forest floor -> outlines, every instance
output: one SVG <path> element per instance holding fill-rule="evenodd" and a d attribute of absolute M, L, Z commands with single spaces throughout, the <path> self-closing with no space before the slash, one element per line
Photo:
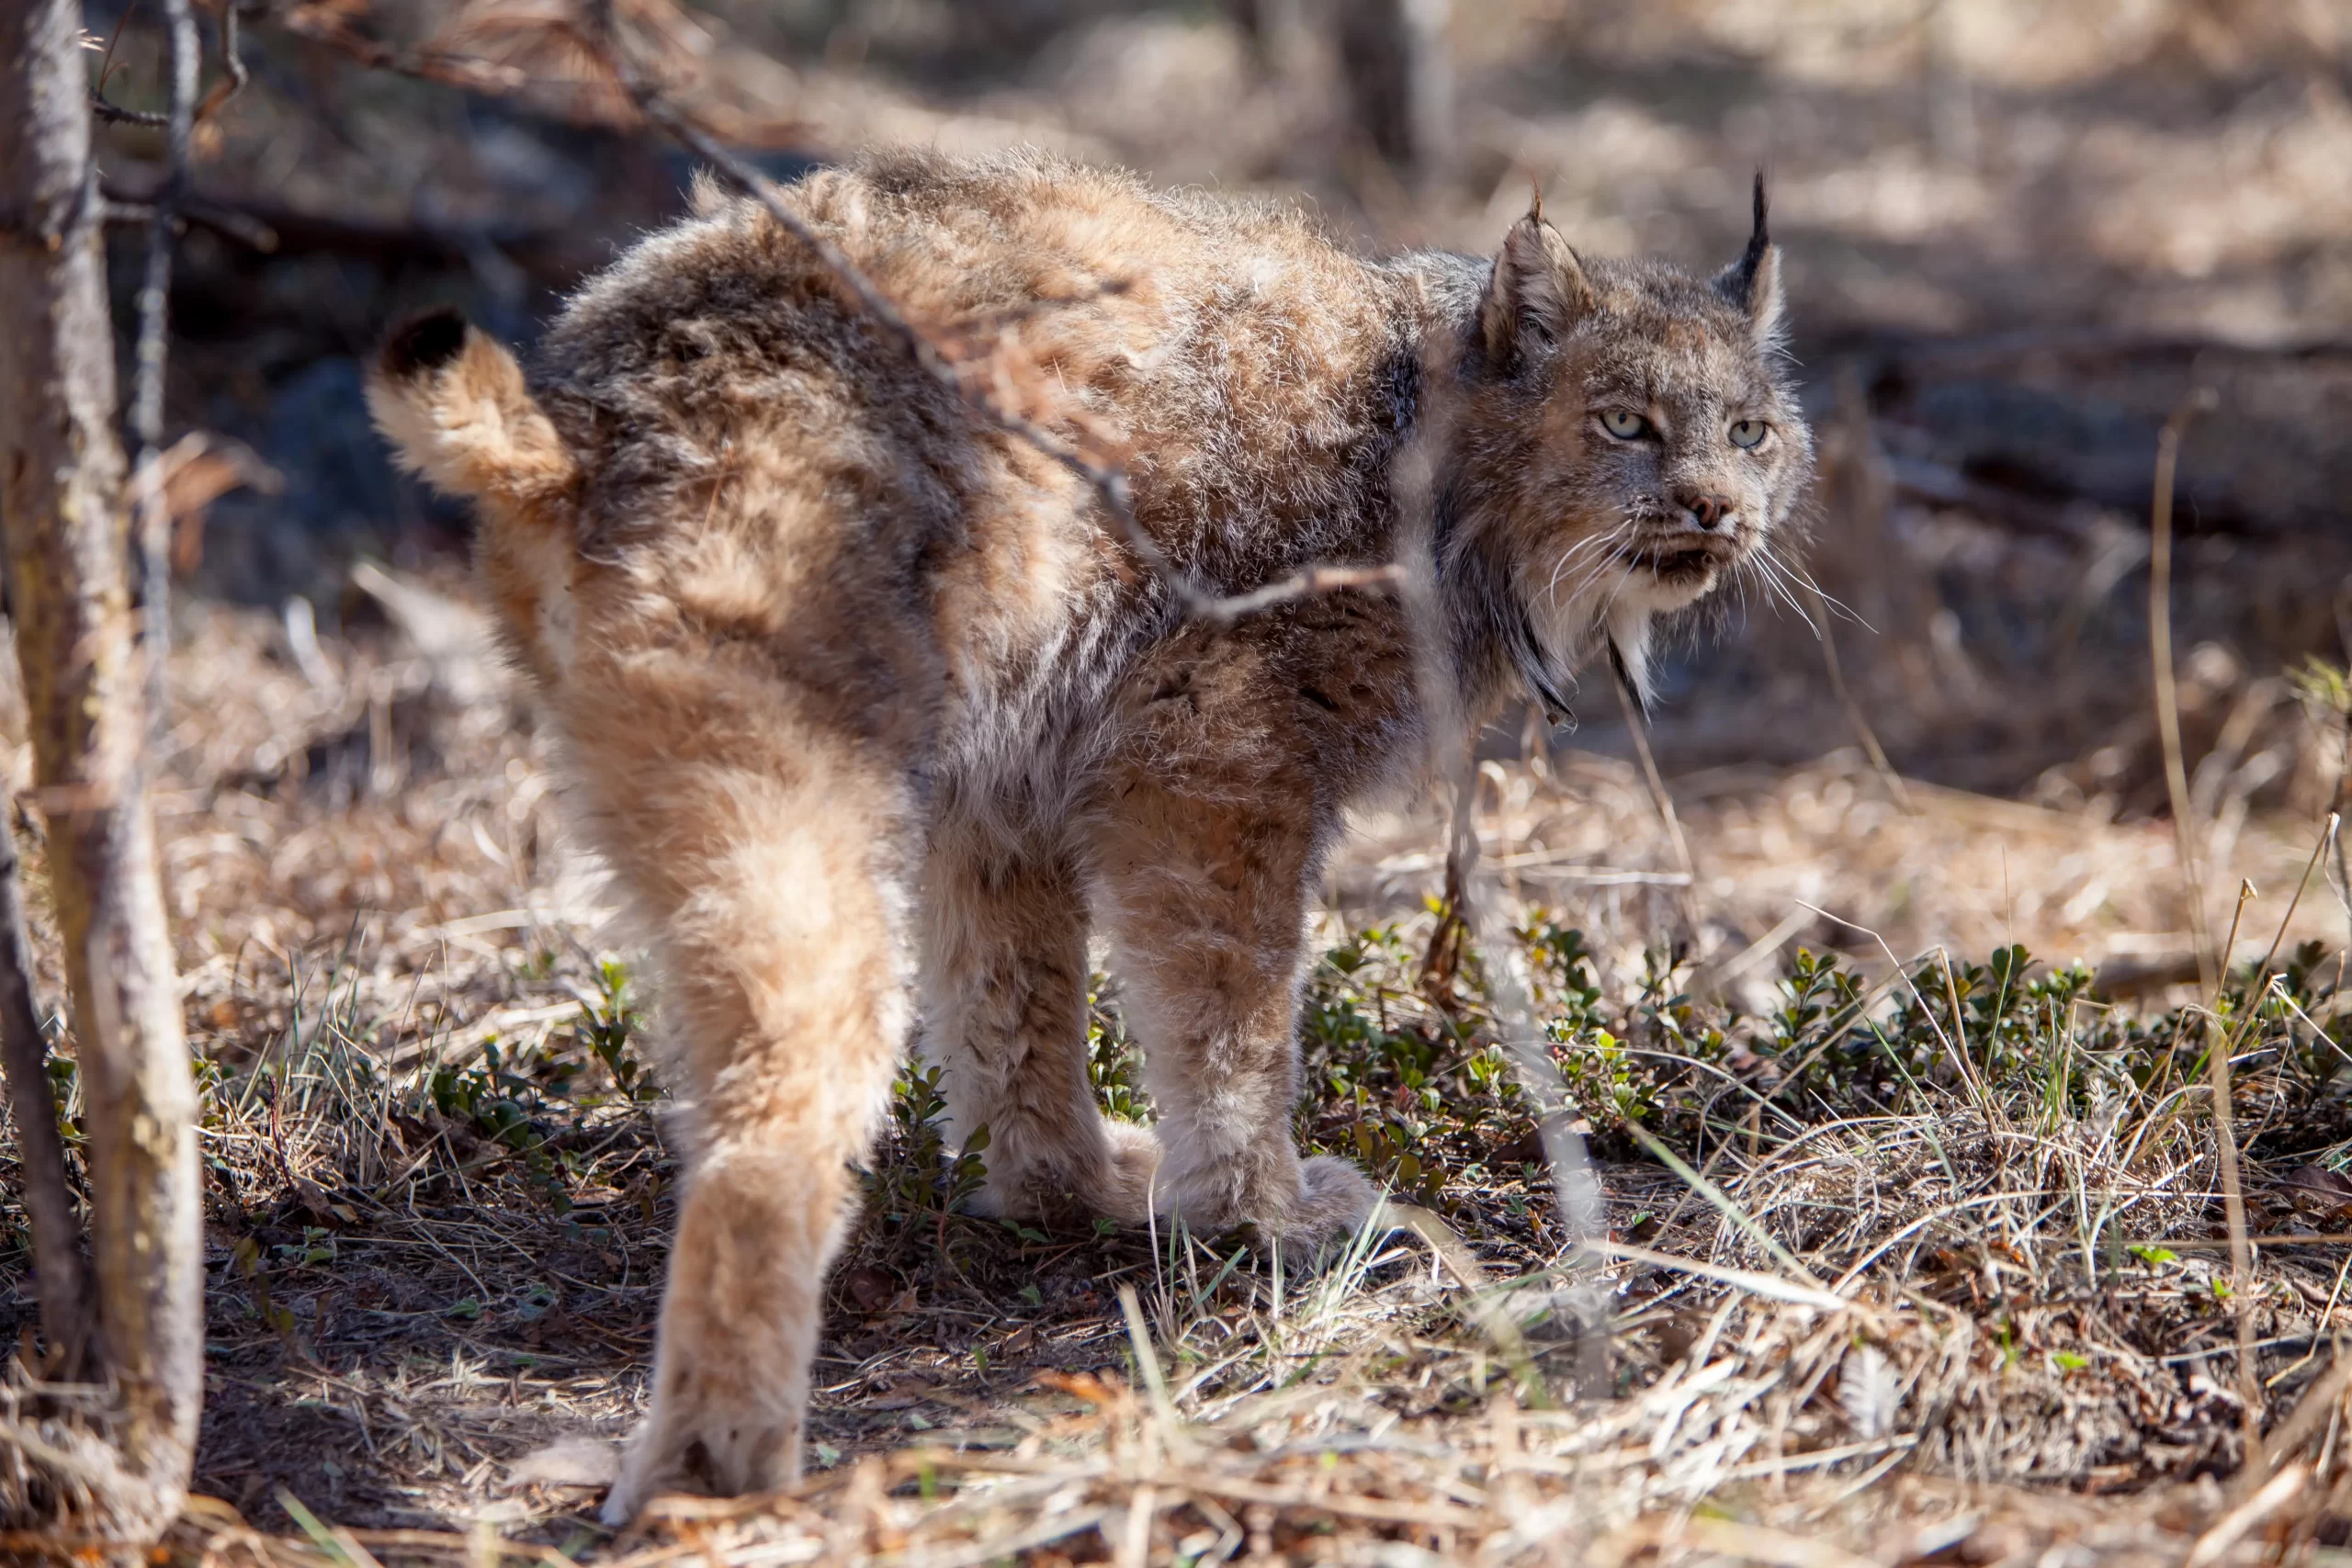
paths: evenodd
<path fill-rule="evenodd" d="M 1476 820 L 1506 937 L 1425 974 L 1448 825 L 1434 800 L 1366 816 L 1329 877 L 1306 998 L 1303 1142 L 1358 1158 L 1413 1212 L 1312 1278 L 1278 1278 L 1245 1237 L 1006 1227 L 958 1211 L 977 1168 L 943 1146 L 928 1069 L 907 1070 L 826 1304 L 805 1483 L 784 1497 L 662 1504 L 618 1538 L 594 1521 L 601 1483 L 642 1403 L 677 1178 L 661 1122 L 657 1008 L 560 823 L 548 746 L 445 564 L 454 523 L 392 475 L 360 400 L 360 360 L 401 310 L 447 298 L 521 339 L 563 290 L 679 204 L 686 166 L 644 136 L 578 124 L 559 90 L 498 104 L 390 75 L 252 22 L 253 81 L 200 150 L 198 194 L 277 234 L 266 254 L 198 225 L 174 295 L 173 420 L 248 442 L 273 479 L 215 503 L 178 628 L 157 808 L 204 1102 L 209 1370 L 197 1494 L 164 1555 L 191 1563 L 806 1562 L 1181 1562 L 1885 1564 L 2351 1564 L 2352 1061 L 2339 1045 L 2349 912 L 2322 822 L 2342 799 L 2350 692 L 2304 660 L 2345 660 L 2346 421 L 2352 414 L 2352 30 L 2304 0 L 1978 0 L 1909 7 L 1713 0 L 1504 0 L 1456 6 L 1457 130 L 1442 175 L 1410 189 L 1354 143 L 1329 70 L 1268 56 L 1205 5 L 720 0 L 712 24 L 635 6 L 684 42 L 699 106 L 766 118 L 785 161 L 898 141 L 971 153 L 1036 141 L 1178 182 L 1305 197 L 1348 243 L 1489 247 L 1535 187 L 1574 243 L 1707 265 L 1737 251 L 1750 171 L 1769 164 L 1823 472 L 1812 571 L 1851 615 L 1740 617 L 1677 654 L 1649 772 L 1603 690 L 1573 736 L 1489 739 Z M 2222 394 L 2184 446 L 2176 647 L 2201 907 L 2186 891 L 2148 690 L 2146 477 L 2156 428 L 2193 386 Z M 1536 1029 L 1588 1124 L 1600 1212 L 1577 1247 L 1503 1039 Z M 494 39 L 495 5 L 356 0 L 330 8 L 403 41 Z M 1094 1076 L 1113 1114 L 1145 1116 L 1110 975 L 1092 1011 Z M 33 1321 L 23 1215 L 0 1197 L 0 1306 Z M 127 26 L 114 96 L 150 107 L 153 33 Z M 2222 1129 L 2240 1146 L 2249 1267 L 2230 1258 Z M 2231 941 L 2227 976 L 2200 982 L 2190 931 Z M 108 170 L 137 172 L 153 135 L 114 127 Z"/>
<path fill-rule="evenodd" d="M 1487 854 L 1513 902 L 1511 951 L 1423 973 L 1442 824 L 1432 807 L 1368 821 L 1334 874 L 1304 1015 L 1308 1089 L 1299 1134 L 1361 1161 L 1411 1206 L 1411 1228 L 1365 1238 L 1323 1273 L 1282 1280 L 1244 1237 L 988 1223 L 957 1211 L 978 1167 L 942 1146 L 934 1072 L 909 1067 L 867 1177 L 864 1216 L 828 1286 L 808 1473 L 781 1499 L 666 1505 L 615 1540 L 593 1521 L 598 1484 L 642 1402 L 676 1168 L 661 1127 L 639 978 L 605 945 L 593 869 L 564 846 L 541 736 L 481 652 L 480 621 L 423 581 L 366 573 L 377 624 L 324 638 L 300 617 L 190 605 L 175 664 L 175 720 L 160 802 L 189 1016 L 203 1065 L 209 1256 L 209 1400 L 197 1482 L 175 1546 L 220 1562 L 491 1560 L 1626 1562 L 1662 1554 L 1804 1565 L 1879 1562 L 2249 1562 L 2341 1543 L 2350 1508 L 2339 1410 L 2346 1395 L 2352 1062 L 2335 1043 L 2344 908 L 2310 876 L 2273 965 L 2261 963 L 2312 853 L 2287 824 L 2259 822 L 2238 836 L 2267 885 L 2219 998 L 2118 967 L 2143 997 L 2137 1011 L 2075 959 L 2106 937 L 2163 926 L 2174 879 L 2166 835 L 1913 784 L 1906 812 L 1871 769 L 1832 759 L 1808 771 L 1751 780 L 1671 780 L 1683 850 L 1625 763 L 1555 751 L 1547 760 L 1488 764 L 1481 794 Z M 1501 964 L 1532 992 L 1537 1020 L 1591 1134 L 1606 1235 L 1579 1251 L 1502 1045 L 1513 1020 L 1490 983 Z M 2235 1277 L 2226 1246 L 2207 1056 L 2228 1040 L 2252 1271 Z M 1098 1089 L 1112 1114 L 1148 1116 L 1118 1018 L 1115 977 L 1100 985 L 1091 1043 Z M 1949 898 L 1964 946 L 1910 944 L 1905 908 Z M 30 1321 L 21 1215 L 1 1267 L 19 1321 Z M 1679 953 L 1627 934 L 1681 930 Z M 2255 1470 L 2241 1465 L 2249 1429 L 2267 1433 Z"/>

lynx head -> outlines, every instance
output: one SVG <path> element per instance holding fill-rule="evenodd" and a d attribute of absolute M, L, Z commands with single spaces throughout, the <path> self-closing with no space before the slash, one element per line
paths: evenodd
<path fill-rule="evenodd" d="M 1485 589 L 1503 601 L 1488 622 L 1531 693 L 1557 714 L 1570 671 L 1606 649 L 1638 700 L 1646 700 L 1652 619 L 1690 606 L 1743 569 L 1771 581 L 1811 470 L 1812 442 L 1781 366 L 1780 254 L 1768 237 L 1763 181 L 1757 178 L 1752 238 L 1737 261 L 1704 281 L 1659 262 L 1585 260 L 1536 209 L 1514 225 L 1498 254 L 1469 333 L 1468 403 L 1453 483 L 1457 513 L 1477 523 L 1459 547 L 1481 554 Z"/>

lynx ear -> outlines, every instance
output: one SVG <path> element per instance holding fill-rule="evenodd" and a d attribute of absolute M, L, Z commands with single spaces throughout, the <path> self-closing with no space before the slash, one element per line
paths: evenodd
<path fill-rule="evenodd" d="M 1481 306 L 1482 333 L 1488 364 L 1504 372 L 1517 368 L 1530 351 L 1561 340 L 1580 318 L 1598 307 L 1598 298 L 1578 258 L 1556 229 L 1544 220 L 1538 209 L 1518 221 L 1509 232 L 1495 261 L 1492 277 Z"/>
<path fill-rule="evenodd" d="M 1769 239 L 1767 191 L 1763 173 L 1758 170 L 1753 189 L 1753 220 L 1751 235 L 1741 258 L 1718 275 L 1713 284 L 1720 295 L 1749 316 L 1754 342 L 1760 349 L 1777 346 L 1781 336 L 1782 304 L 1779 248 Z"/>

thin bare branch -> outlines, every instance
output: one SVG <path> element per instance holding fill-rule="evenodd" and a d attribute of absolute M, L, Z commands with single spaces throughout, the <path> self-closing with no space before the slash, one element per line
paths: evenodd
<path fill-rule="evenodd" d="M 91 109 L 100 120 L 109 124 L 125 124 L 153 129 L 167 127 L 171 121 L 168 113 L 131 110 L 117 106 L 94 90 L 89 98 Z"/>
<path fill-rule="evenodd" d="M 150 722 L 164 723 L 164 659 L 169 638 L 169 518 L 163 480 L 163 436 L 169 292 L 179 210 L 187 190 L 191 137 L 200 68 L 200 48 L 190 0 L 161 0 L 167 44 L 168 95 L 164 178 L 150 200 L 144 273 L 138 298 L 133 389 L 127 425 L 136 450 L 132 483 L 138 558 L 136 579 L 141 600 L 149 670 Z"/>
<path fill-rule="evenodd" d="M 217 51 L 223 76 L 205 96 L 195 111 L 195 124 L 205 124 L 247 86 L 251 73 L 241 59 L 240 22 L 236 7 L 239 0 L 220 0 L 220 11 L 217 20 Z"/>
<path fill-rule="evenodd" d="M 287 33 L 332 50 L 368 68 L 497 96 L 508 96 L 531 85 L 529 74 L 520 69 L 440 51 L 408 52 L 358 31 L 350 16 L 340 8 L 322 6 L 296 6 L 271 10 L 269 19 Z"/>

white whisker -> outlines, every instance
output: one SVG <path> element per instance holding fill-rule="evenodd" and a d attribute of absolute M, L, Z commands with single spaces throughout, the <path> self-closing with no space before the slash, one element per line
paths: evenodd
<path fill-rule="evenodd" d="M 1616 563 L 1614 551 L 1588 565 L 1572 582 L 1566 595 L 1555 597 L 1555 604 L 1564 610 L 1582 597 L 1596 581 Z"/>
<path fill-rule="evenodd" d="M 1768 541 L 1759 538 L 1758 547 L 1759 553 L 1773 557 L 1776 564 L 1798 584 L 1807 589 L 1819 599 L 1830 614 L 1843 616 L 1875 636 L 1878 631 L 1850 607 L 1824 590 L 1801 564 L 1792 558 L 1774 555 Z"/>
<path fill-rule="evenodd" d="M 1561 577 L 1582 555 L 1597 547 L 1612 544 L 1628 525 L 1623 522 L 1610 529 L 1579 541 L 1562 555 L 1544 591 L 1548 597 L 1555 590 Z"/>
<path fill-rule="evenodd" d="M 1778 598 L 1783 603 L 1806 625 L 1818 641 L 1824 637 L 1823 630 L 1796 597 L 1781 564 L 1775 561 L 1769 551 L 1759 548 L 1751 558 L 1760 569 L 1762 580 Z"/>
<path fill-rule="evenodd" d="M 1615 559 L 1617 545 L 1630 534 L 1632 525 L 1629 521 L 1582 542 L 1577 548 L 1567 553 L 1556 566 L 1544 595 L 1556 612 L 1565 611 L 1601 572 L 1605 571 Z M 1604 547 L 1589 560 L 1583 563 L 1566 592 L 1561 592 L 1560 581 L 1589 546 Z"/>

